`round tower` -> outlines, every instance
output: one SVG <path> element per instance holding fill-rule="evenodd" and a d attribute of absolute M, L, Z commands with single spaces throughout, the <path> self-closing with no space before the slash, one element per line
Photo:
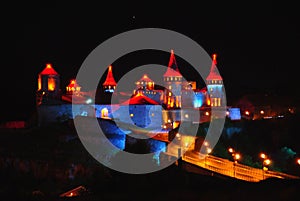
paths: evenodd
<path fill-rule="evenodd" d="M 212 63 L 211 67 L 210 72 L 206 79 L 207 91 L 209 97 L 208 98 L 208 105 L 210 105 L 212 107 L 220 107 L 224 106 L 223 101 L 224 89 L 223 84 L 223 80 L 218 71 L 216 66 L 217 62 L 216 58 L 217 56 L 218 55 L 214 54 L 212 56 Z"/>
<path fill-rule="evenodd" d="M 60 75 L 53 69 L 52 65 L 48 63 L 44 69 L 38 76 L 38 81 L 37 98 L 37 102 L 38 106 L 39 104 L 48 102 L 52 100 L 60 100 L 61 98 L 60 79 Z"/>
<path fill-rule="evenodd" d="M 164 75 L 164 79 L 166 90 L 165 88 L 164 99 L 164 103 L 166 104 L 167 108 L 180 108 L 181 106 L 181 101 L 182 81 L 182 76 L 179 71 L 175 57 L 174 51 L 172 49 L 169 62 L 167 70 Z"/>

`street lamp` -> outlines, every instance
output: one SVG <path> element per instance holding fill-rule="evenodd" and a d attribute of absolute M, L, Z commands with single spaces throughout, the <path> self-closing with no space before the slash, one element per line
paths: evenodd
<path fill-rule="evenodd" d="M 210 154 L 212 151 L 213 150 L 209 147 L 206 148 L 205 162 L 205 168 L 207 164 L 207 160 L 206 159 L 209 153 Z"/>
<path fill-rule="evenodd" d="M 236 177 L 236 166 L 237 162 L 241 157 L 239 153 L 235 153 L 234 156 L 234 177 Z"/>
<path fill-rule="evenodd" d="M 271 160 L 267 158 L 269 157 L 266 156 L 266 154 L 262 153 L 260 154 L 260 158 L 262 158 L 263 159 L 262 164 L 262 171 L 263 181 L 265 179 L 264 172 L 268 170 L 269 169 L 265 166 L 267 166 L 271 164 Z"/>
<path fill-rule="evenodd" d="M 238 152 L 237 154 L 233 148 L 229 148 L 228 150 L 230 154 L 231 153 L 232 156 L 234 161 L 233 166 L 233 174 L 235 178 L 236 176 L 236 167 L 235 167 L 238 161 L 239 159 L 240 161 L 241 156 Z"/>
<path fill-rule="evenodd" d="M 205 150 L 206 154 L 205 152 L 204 162 L 205 168 L 207 164 L 207 158 L 206 160 L 208 153 L 209 155 L 212 151 L 212 150 L 209 146 L 209 142 L 208 141 L 204 141 L 203 144 L 205 146 Z"/>

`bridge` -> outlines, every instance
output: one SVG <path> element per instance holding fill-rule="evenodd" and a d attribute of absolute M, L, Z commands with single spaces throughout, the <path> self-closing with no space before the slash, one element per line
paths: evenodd
<path fill-rule="evenodd" d="M 264 170 L 259 168 L 255 168 L 235 162 L 233 162 L 227 159 L 221 158 L 211 155 L 205 155 L 195 151 L 188 151 L 183 154 L 181 159 L 185 162 L 214 173 L 241 180 L 251 182 L 258 182 L 269 178 L 288 179 L 300 179 L 300 177 L 298 176 L 288 174 L 269 170 Z M 168 154 L 167 152 L 164 153 Z"/>

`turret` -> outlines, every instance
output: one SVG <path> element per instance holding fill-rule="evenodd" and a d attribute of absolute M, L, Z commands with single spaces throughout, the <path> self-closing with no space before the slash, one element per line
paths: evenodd
<path fill-rule="evenodd" d="M 112 66 L 111 65 L 108 67 L 108 71 L 106 79 L 104 83 L 103 82 L 103 86 L 104 92 L 106 92 L 113 93 L 115 89 L 117 84 L 113 76 L 112 70 Z"/>
<path fill-rule="evenodd" d="M 209 97 L 208 98 L 208 105 L 210 105 L 213 107 L 219 107 L 223 106 L 223 94 L 224 96 L 223 87 L 223 80 L 218 71 L 216 64 L 217 64 L 217 59 L 216 61 L 217 56 L 218 55 L 214 54 L 212 56 L 212 63 L 211 67 L 210 72 L 206 79 L 207 91 Z"/>
<path fill-rule="evenodd" d="M 53 69 L 52 65 L 48 63 L 44 69 L 38 76 L 38 80 L 37 99 L 37 105 L 51 101 L 56 100 L 60 100 L 61 98 L 60 79 L 60 75 Z"/>
<path fill-rule="evenodd" d="M 179 71 L 176 60 L 175 55 L 173 50 L 171 50 L 171 53 L 167 70 L 164 75 L 164 79 L 166 90 L 165 88 L 165 93 L 164 102 L 168 108 L 180 108 L 181 106 L 181 100 L 182 80 L 182 76 Z"/>

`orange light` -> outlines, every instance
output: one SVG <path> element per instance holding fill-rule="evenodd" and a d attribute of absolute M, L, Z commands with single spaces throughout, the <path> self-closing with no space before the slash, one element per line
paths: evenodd
<path fill-rule="evenodd" d="M 209 144 L 206 140 L 204 143 L 204 146 L 209 146 Z"/>
<path fill-rule="evenodd" d="M 266 159 L 265 161 L 264 159 L 264 163 L 267 165 L 268 165 L 272 162 L 271 161 L 270 159 Z"/>
<path fill-rule="evenodd" d="M 231 154 L 232 153 L 234 152 L 233 148 L 229 148 L 228 150 Z"/>
<path fill-rule="evenodd" d="M 262 110 L 261 109 L 260 114 L 264 114 L 264 111 Z"/>
<path fill-rule="evenodd" d="M 76 81 L 73 79 L 72 81 L 71 79 L 71 84 L 75 84 Z"/>
<path fill-rule="evenodd" d="M 213 59 L 215 62 L 217 55 L 217 54 L 213 54 Z"/>
<path fill-rule="evenodd" d="M 41 90 L 42 86 L 41 79 L 40 75 L 38 78 L 38 90 Z"/>
<path fill-rule="evenodd" d="M 262 159 L 265 159 L 266 157 L 267 156 L 263 153 L 261 153 L 260 156 Z"/>
<path fill-rule="evenodd" d="M 145 73 L 143 77 L 144 78 L 148 78 L 148 77 Z"/>
<path fill-rule="evenodd" d="M 250 114 L 249 111 L 245 111 L 245 114 L 248 115 Z"/>
<path fill-rule="evenodd" d="M 300 159 L 297 159 L 297 162 L 299 166 L 300 164 Z"/>
<path fill-rule="evenodd" d="M 54 91 L 56 86 L 55 83 L 56 85 L 55 80 L 55 79 L 51 77 L 49 77 L 48 80 L 48 90 L 50 91 Z"/>
<path fill-rule="evenodd" d="M 52 68 L 52 66 L 49 62 L 47 65 L 46 63 L 46 68 Z"/>
<path fill-rule="evenodd" d="M 210 99 L 207 100 L 207 105 L 210 105 L 211 103 Z"/>
<path fill-rule="evenodd" d="M 241 158 L 240 153 L 239 155 L 238 153 L 234 155 L 235 159 L 235 160 L 239 160 Z"/>
<path fill-rule="evenodd" d="M 209 116 L 209 112 L 205 112 L 205 115 L 208 116 Z"/>

